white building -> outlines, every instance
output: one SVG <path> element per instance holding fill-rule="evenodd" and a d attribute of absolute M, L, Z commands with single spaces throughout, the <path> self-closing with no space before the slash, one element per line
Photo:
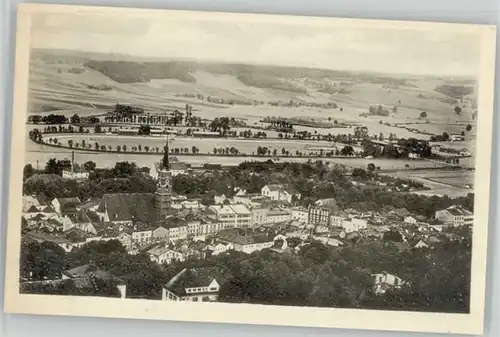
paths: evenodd
<path fill-rule="evenodd" d="M 236 204 L 232 205 L 213 205 L 208 208 L 209 216 L 213 219 L 223 224 L 223 228 L 243 228 L 251 226 L 252 222 L 252 214 L 250 210 L 244 205 L 240 204 Z"/>
<path fill-rule="evenodd" d="M 441 221 L 446 224 L 455 226 L 472 225 L 473 223 L 473 213 L 469 211 L 458 205 L 454 205 L 447 208 L 447 209 L 436 211 L 435 216 L 436 219 Z"/>
<path fill-rule="evenodd" d="M 317 240 L 324 244 L 325 245 L 336 247 L 342 246 L 343 244 L 340 240 L 323 236 L 313 236 L 313 239 Z"/>
<path fill-rule="evenodd" d="M 254 234 L 247 234 L 241 233 L 236 229 L 232 229 L 220 232 L 218 236 L 219 241 L 230 244 L 234 245 L 234 250 L 248 254 L 268 248 L 273 248 L 275 241 L 280 240 L 286 241 L 286 237 L 283 235 L 278 235 L 274 237 L 270 237 L 267 235 L 262 233 Z"/>
<path fill-rule="evenodd" d="M 412 216 L 408 216 L 404 218 L 404 222 L 410 224 L 415 224 L 415 225 L 417 224 L 417 220 L 413 217 Z"/>
<path fill-rule="evenodd" d="M 183 262 L 185 259 L 184 255 L 181 253 L 170 249 L 164 245 L 160 245 L 151 249 L 147 252 L 150 257 L 151 261 L 155 262 L 159 264 L 165 264 L 163 263 L 169 264 L 173 261 Z"/>
<path fill-rule="evenodd" d="M 390 274 L 386 272 L 384 272 L 377 274 L 371 274 L 374 279 L 374 289 L 376 294 L 380 295 L 384 294 L 387 290 L 392 289 L 398 289 L 405 285 L 405 281 L 398 277 L 394 275 Z"/>
<path fill-rule="evenodd" d="M 215 277 L 216 271 L 212 268 L 195 268 L 191 269 L 184 269 L 172 278 L 162 290 L 162 300 L 179 301 L 208 302 L 213 302 L 218 300 L 218 297 L 220 286 Z"/>
<path fill-rule="evenodd" d="M 152 235 L 153 231 L 150 229 L 141 229 L 135 228 L 131 234 L 131 239 L 133 243 L 138 244 L 146 244 L 150 243 L 152 239 Z"/>
<path fill-rule="evenodd" d="M 301 198 L 301 194 L 293 191 L 289 189 L 282 185 L 277 184 L 265 185 L 261 190 L 261 194 L 270 198 L 274 201 L 280 201 L 284 202 L 293 203 L 294 196 L 297 200 Z"/>
<path fill-rule="evenodd" d="M 302 224 L 304 224 L 308 223 L 308 217 L 309 213 L 307 209 L 300 207 L 296 207 L 291 209 L 291 219 L 297 221 Z"/>
<path fill-rule="evenodd" d="M 268 209 L 266 216 L 266 223 L 268 224 L 272 224 L 286 222 L 291 220 L 291 214 L 292 213 L 287 210 L 279 208 L 270 208 L 272 209 Z"/>
<path fill-rule="evenodd" d="M 366 219 L 355 218 L 356 217 L 349 218 L 345 218 L 337 216 L 331 216 L 330 218 L 330 222 L 333 227 L 341 227 L 345 232 L 346 233 L 356 232 L 365 229 L 367 229 L 368 225 L 368 223 Z"/>
<path fill-rule="evenodd" d="M 229 251 L 234 249 L 234 246 L 230 243 L 226 244 L 220 243 L 216 244 L 207 246 L 207 251 L 209 251 L 211 255 L 215 256 Z"/>
<path fill-rule="evenodd" d="M 66 179 L 79 180 L 85 180 L 89 178 L 89 171 L 77 169 L 67 170 L 66 169 L 62 171 L 62 178 Z"/>

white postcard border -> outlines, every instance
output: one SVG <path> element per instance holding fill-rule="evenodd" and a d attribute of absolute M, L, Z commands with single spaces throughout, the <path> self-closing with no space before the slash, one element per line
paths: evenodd
<path fill-rule="evenodd" d="M 482 334 L 484 322 L 487 238 L 488 234 L 494 88 L 496 27 L 491 26 L 355 19 L 342 19 L 268 15 L 154 10 L 123 8 L 30 4 L 23 4 L 18 7 L 15 66 L 14 98 L 10 171 L 5 296 L 4 310 L 9 313 L 103 317 L 226 323 L 317 327 L 451 333 Z M 193 17 L 217 17 L 218 20 L 237 20 L 289 22 L 328 26 L 337 24 L 370 25 L 407 28 L 426 26 L 430 29 L 477 30 L 482 42 L 478 100 L 477 146 L 482 150 L 477 152 L 475 182 L 475 212 L 473 238 L 470 314 L 454 314 L 326 308 L 292 307 L 261 305 L 216 303 L 193 303 L 130 299 L 122 299 L 19 294 L 20 219 L 22 199 L 22 176 L 24 161 L 26 109 L 27 105 L 31 15 L 40 12 L 59 14 L 80 12 L 85 14 L 106 15 L 118 14 L 135 16 L 170 15 Z"/>

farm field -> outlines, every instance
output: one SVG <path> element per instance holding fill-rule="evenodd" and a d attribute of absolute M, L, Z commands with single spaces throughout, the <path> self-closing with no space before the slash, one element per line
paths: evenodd
<path fill-rule="evenodd" d="M 330 76 L 313 78 L 310 82 L 300 78 L 282 78 L 275 74 L 270 75 L 273 81 L 288 83 L 293 90 L 279 89 L 246 83 L 235 69 L 232 73 L 225 70 L 200 67 L 191 71 L 193 82 L 183 82 L 177 79 L 153 79 L 148 82 L 130 83 L 120 83 L 93 69 L 84 66 L 84 59 L 65 56 L 58 62 L 47 62 L 42 59 L 34 59 L 31 64 L 28 113 L 47 113 L 57 111 L 67 115 L 77 113 L 82 115 L 99 114 L 118 103 L 134 105 L 152 113 L 161 111 L 177 109 L 182 110 L 187 102 L 193 106 L 193 112 L 199 117 L 209 119 L 225 116 L 246 119 L 249 125 L 265 125 L 259 122 L 263 117 L 299 117 L 323 121 L 328 120 L 367 126 L 370 134 L 393 133 L 400 137 L 413 137 L 428 140 L 428 136 L 415 133 L 400 128 L 384 125 L 379 123 L 410 123 L 417 120 L 421 111 L 426 111 L 431 125 L 435 123 L 461 124 L 476 124 L 471 122 L 471 110 L 465 110 L 462 115 L 456 115 L 453 110 L 453 105 L 447 102 L 448 97 L 433 90 L 442 81 L 429 78 L 417 78 L 409 80 L 407 85 L 400 85 L 394 88 L 385 87 L 383 84 L 344 74 L 339 79 Z M 338 105 L 338 109 L 326 109 L 307 107 L 272 107 L 266 104 L 257 106 L 233 105 L 225 105 L 179 96 L 184 94 L 198 94 L 226 99 L 258 100 L 263 102 L 296 100 L 306 102 L 333 102 Z M 389 108 L 397 106 L 397 112 L 386 116 L 361 117 L 360 113 L 365 113 L 371 105 L 383 105 Z M 353 129 L 337 128 L 332 125 L 332 129 L 318 129 L 296 126 L 297 130 L 317 131 L 323 133 L 354 133 Z M 332 85 L 340 86 L 343 81 L 349 82 L 342 93 L 329 93 L 321 91 L 321 87 Z M 108 85 L 112 90 L 90 90 L 89 85 Z M 76 74 L 68 71 L 74 68 L 81 69 Z M 458 131 L 455 127 L 451 127 L 450 132 Z M 434 127 L 418 125 L 425 129 Z"/>

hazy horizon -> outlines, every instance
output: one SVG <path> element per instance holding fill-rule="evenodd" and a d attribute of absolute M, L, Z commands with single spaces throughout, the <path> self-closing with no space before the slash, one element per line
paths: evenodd
<path fill-rule="evenodd" d="M 218 21 L 208 13 L 205 17 L 170 16 L 166 19 L 155 16 L 150 18 L 128 16 L 68 14 L 39 14 L 34 19 L 32 26 L 32 48 L 66 50 L 75 52 L 123 55 L 129 57 L 169 60 L 181 60 L 211 63 L 226 63 L 311 68 L 340 71 L 443 77 L 477 77 L 480 54 L 480 40 L 476 33 L 447 30 L 366 27 L 337 24 L 333 27 L 309 26 L 299 24 L 276 22 L 259 22 L 227 20 Z"/>

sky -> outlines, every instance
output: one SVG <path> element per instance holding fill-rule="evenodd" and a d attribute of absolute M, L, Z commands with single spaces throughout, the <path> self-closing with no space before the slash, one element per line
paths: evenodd
<path fill-rule="evenodd" d="M 454 76 L 477 76 L 480 56 L 480 38 L 476 30 L 442 29 L 424 26 L 420 29 L 378 25 L 361 23 L 353 25 L 341 20 L 319 20 L 321 24 L 311 24 L 311 21 L 287 19 L 279 20 L 265 15 L 260 21 L 251 16 L 183 15 L 117 15 L 109 14 L 36 14 L 32 22 L 31 47 L 36 48 L 66 49 L 105 53 L 115 53 L 146 57 L 159 57 L 169 59 L 195 59 L 201 61 L 312 67 L 339 70 L 367 71 L 421 75 Z"/>

